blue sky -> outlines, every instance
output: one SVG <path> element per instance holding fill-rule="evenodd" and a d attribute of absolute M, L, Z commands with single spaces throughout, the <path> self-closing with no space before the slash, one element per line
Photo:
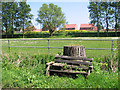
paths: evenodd
<path fill-rule="evenodd" d="M 89 23 L 90 19 L 89 21 L 89 15 L 88 8 L 87 8 L 89 4 L 89 3 L 88 1 L 82 2 L 83 1 L 79 2 L 73 2 L 74 1 L 72 0 L 72 2 L 37 2 L 38 1 L 34 2 L 26 2 L 30 5 L 31 9 L 31 12 L 34 16 L 32 22 L 34 26 L 38 29 L 40 28 L 40 24 L 39 23 L 38 24 L 36 20 L 38 13 L 38 11 L 42 5 L 42 4 L 46 3 L 47 4 L 52 3 L 59 6 L 59 8 L 60 6 L 62 10 L 66 17 L 66 22 L 67 20 L 68 24 L 77 24 L 78 26 L 78 30 L 80 26 L 80 24 L 84 24 L 87 23 L 85 24 Z"/>

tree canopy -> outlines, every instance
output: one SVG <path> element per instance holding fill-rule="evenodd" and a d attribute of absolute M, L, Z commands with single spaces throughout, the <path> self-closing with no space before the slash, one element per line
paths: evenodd
<path fill-rule="evenodd" d="M 2 24 L 3 22 L 2 27 L 2 29 L 6 31 L 6 38 L 7 36 L 7 35 L 12 34 L 13 36 L 14 30 L 15 30 L 22 28 L 23 30 L 23 38 L 24 36 L 24 26 L 29 25 L 27 24 L 31 24 L 31 19 L 33 15 L 29 12 L 31 11 L 30 5 L 29 5 L 25 2 L 16 2 L 13 0 L 13 2 L 2 2 Z"/>
<path fill-rule="evenodd" d="M 40 22 L 43 26 L 44 27 L 48 29 L 50 33 L 50 36 L 53 36 L 53 31 L 54 33 L 55 29 L 62 25 L 64 25 L 66 21 L 65 18 L 65 17 L 60 7 L 58 7 L 58 6 L 51 3 L 49 5 L 45 4 L 44 3 L 38 12 L 39 14 L 38 13 L 38 18 L 36 19 L 39 24 Z"/>
<path fill-rule="evenodd" d="M 91 22 L 89 23 L 94 23 L 98 28 L 97 27 L 98 31 L 97 29 L 98 33 L 98 37 L 99 35 L 99 31 L 101 28 L 101 23 L 102 25 L 101 19 L 102 15 L 101 17 L 102 12 L 101 11 L 101 7 L 100 2 L 90 2 L 90 4 L 88 8 L 89 9 Z"/>
<path fill-rule="evenodd" d="M 120 1 L 118 2 L 102 2 L 99 0 L 96 2 L 94 0 L 90 0 L 89 4 L 90 2 L 90 4 L 88 8 L 90 13 L 91 24 L 92 23 L 94 23 L 98 28 L 98 32 L 99 34 L 99 30 L 103 27 L 105 27 L 107 32 L 109 31 L 109 27 L 112 27 L 116 29 L 116 33 L 119 27 L 119 19 L 118 19 L 120 15 L 119 8 L 120 10 L 119 6 L 120 8 Z M 108 37 L 108 32 L 107 35 Z M 117 32 L 116 35 L 117 37 Z"/>

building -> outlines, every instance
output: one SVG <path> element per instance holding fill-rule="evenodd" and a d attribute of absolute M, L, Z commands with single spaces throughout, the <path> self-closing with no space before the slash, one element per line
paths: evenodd
<path fill-rule="evenodd" d="M 41 29 L 36 29 L 32 31 L 36 32 L 41 32 L 43 30 Z"/>
<path fill-rule="evenodd" d="M 65 30 L 78 30 L 78 28 L 76 24 L 65 24 Z"/>
<path fill-rule="evenodd" d="M 97 28 L 98 27 L 94 26 L 94 24 L 81 24 L 80 26 L 80 30 L 97 30 Z"/>
<path fill-rule="evenodd" d="M 48 31 L 50 30 L 45 27 L 41 28 L 43 29 L 35 29 L 32 31 L 36 32 L 47 31 Z M 57 30 L 57 28 L 55 26 L 53 29 Z"/>
<path fill-rule="evenodd" d="M 48 31 L 50 30 L 46 28 L 48 27 L 44 27 L 43 26 L 42 31 Z M 53 27 L 54 30 L 57 30 L 57 27 Z"/>
<path fill-rule="evenodd" d="M 29 26 L 24 29 L 25 32 L 30 31 L 36 30 L 36 27 L 34 26 Z"/>

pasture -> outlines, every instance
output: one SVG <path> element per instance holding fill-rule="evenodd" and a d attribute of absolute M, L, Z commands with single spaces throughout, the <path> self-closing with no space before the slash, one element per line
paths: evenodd
<path fill-rule="evenodd" d="M 6 46 L 7 47 L 2 47 L 1 55 L 2 61 L 2 87 L 5 88 L 19 88 L 17 87 L 24 88 L 118 88 L 118 61 L 119 59 L 116 54 L 118 50 L 113 50 L 113 58 L 111 58 L 111 49 L 109 50 L 86 50 L 86 54 L 88 58 L 89 57 L 94 58 L 93 64 L 94 68 L 92 73 L 85 79 L 83 75 L 78 75 L 77 74 L 78 78 L 74 79 L 70 77 L 60 77 L 55 75 L 53 76 L 48 76 L 44 73 L 46 73 L 46 63 L 47 63 L 54 60 L 55 54 L 63 54 L 63 50 L 60 48 L 61 49 L 55 48 L 50 48 L 50 50 L 48 53 L 48 48 L 31 48 L 11 47 L 9 52 L 8 44 L 8 41 L 0 41 L 2 42 L 2 46 Z M 92 41 L 78 40 L 50 40 L 49 43 L 49 47 L 62 47 L 65 45 L 84 45 L 86 49 L 87 48 L 111 48 L 112 46 L 112 42 L 110 41 L 96 41 L 90 40 Z M 21 41 L 18 40 L 14 41 L 10 41 L 10 46 L 31 46 L 44 47 L 48 47 L 48 41 L 46 40 L 29 40 Z M 113 48 L 117 48 L 117 41 L 113 41 Z M 110 68 L 111 64 L 111 60 L 113 60 L 113 66 L 114 66 L 113 70 Z M 95 39 L 97 38 L 93 38 L 91 39 Z M 103 38 L 98 38 L 101 39 Z M 109 39 L 111 38 L 106 38 Z"/>
<path fill-rule="evenodd" d="M 72 40 L 57 39 L 57 40 L 55 39 L 49 40 L 49 44 L 47 39 L 37 40 L 36 38 L 35 40 L 31 39 L 32 40 L 27 39 L 23 40 L 22 39 L 20 40 L 10 40 L 10 46 L 24 46 L 22 47 L 11 47 L 10 49 L 10 53 L 21 53 L 26 54 L 24 53 L 31 54 L 36 54 L 34 55 L 41 54 L 51 54 L 49 55 L 61 54 L 63 53 L 63 49 L 61 49 L 65 46 L 77 45 L 81 45 L 86 46 L 84 47 L 89 49 L 86 49 L 86 55 L 89 57 L 96 57 L 107 56 L 111 54 L 112 42 L 112 41 L 99 41 L 99 38 L 97 42 L 97 40 L 79 40 L 79 39 L 77 40 L 73 39 L 75 40 L 70 39 Z M 2 51 L 6 53 L 9 53 L 8 43 L 7 39 L 5 42 L 3 39 L 2 44 Z M 105 48 L 109 50 L 91 50 L 88 48 Z M 113 42 L 113 48 L 117 48 L 117 41 L 116 40 L 114 41 Z M 47 49 L 48 45 L 49 47 L 53 47 L 54 48 L 50 48 L 48 51 L 48 47 Z M 29 48 L 31 47 L 38 47 L 36 48 Z M 38 48 L 40 47 L 45 47 L 47 48 Z M 27 48 L 23 47 L 26 46 L 27 46 Z"/>

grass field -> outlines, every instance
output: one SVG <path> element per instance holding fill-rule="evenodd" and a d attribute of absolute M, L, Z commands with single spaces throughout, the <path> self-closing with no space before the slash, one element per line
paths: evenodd
<path fill-rule="evenodd" d="M 54 61 L 55 54 L 59 53 L 61 53 L 62 55 L 63 51 L 62 49 L 50 49 L 50 54 L 48 54 L 48 49 L 40 48 L 11 48 L 10 53 L 8 47 L 3 47 L 0 55 L 2 59 L 2 87 L 5 88 L 118 88 L 118 71 L 118 62 L 119 58 L 116 55 L 117 51 L 114 51 L 114 55 L 112 59 L 111 56 L 111 50 L 86 50 L 86 54 L 88 58 L 89 57 L 93 58 L 93 71 L 85 80 L 84 76 L 80 75 L 76 75 L 79 77 L 75 79 L 74 79 L 70 77 L 60 77 L 55 75 L 53 76 L 48 76 L 44 73 L 46 73 L 46 63 L 52 61 Z M 87 48 L 111 48 L 112 44 L 112 42 L 110 41 L 90 41 L 70 40 L 58 40 L 60 41 L 55 40 L 51 40 L 50 43 L 50 47 L 62 47 L 65 45 L 83 45 Z M 13 46 L 41 46 L 47 47 L 48 45 L 48 41 L 46 40 L 36 40 L 34 41 L 10 41 L 10 45 Z M 8 41 L 0 41 L 2 42 L 2 46 L 8 46 Z M 113 67 L 115 67 L 113 71 L 110 67 L 111 65 L 111 60 L 113 60 Z M 115 40 L 114 43 L 114 48 L 118 47 L 117 46 L 117 42 Z M 88 38 L 91 39 L 104 39 L 102 38 Z M 113 39 L 112 37 L 110 38 L 105 38 L 108 39 Z M 87 38 L 80 38 L 83 39 L 89 39 Z M 19 61 L 21 61 L 20 63 L 16 63 Z"/>
<path fill-rule="evenodd" d="M 52 47 L 63 47 L 67 45 L 82 45 L 86 47 L 84 48 L 110 48 L 112 47 L 112 41 L 90 41 L 74 40 L 50 40 L 49 46 Z M 38 55 L 36 54 L 48 54 L 48 49 L 46 48 L 25 48 L 17 47 L 13 47 L 10 49 L 11 53 L 23 53 L 34 54 Z M 26 41 L 10 41 L 10 46 L 35 46 L 44 47 L 48 47 L 48 41 L 46 40 L 35 40 L 29 41 L 30 40 Z M 111 54 L 111 50 L 86 50 L 86 55 L 89 57 L 93 57 L 109 55 Z M 58 54 L 56 53 L 61 53 L 61 54 L 63 53 L 63 49 L 61 49 L 51 48 L 50 50 L 50 54 L 53 55 Z M 3 52 L 8 53 L 9 51 L 8 47 L 3 47 L 2 50 Z M 2 41 L 2 46 L 8 46 L 8 41 Z M 113 42 L 114 44 L 114 48 L 118 47 L 117 46 L 117 42 L 115 41 Z M 92 39 L 94 39 L 93 37 Z M 101 39 L 103 39 L 102 37 Z"/>

